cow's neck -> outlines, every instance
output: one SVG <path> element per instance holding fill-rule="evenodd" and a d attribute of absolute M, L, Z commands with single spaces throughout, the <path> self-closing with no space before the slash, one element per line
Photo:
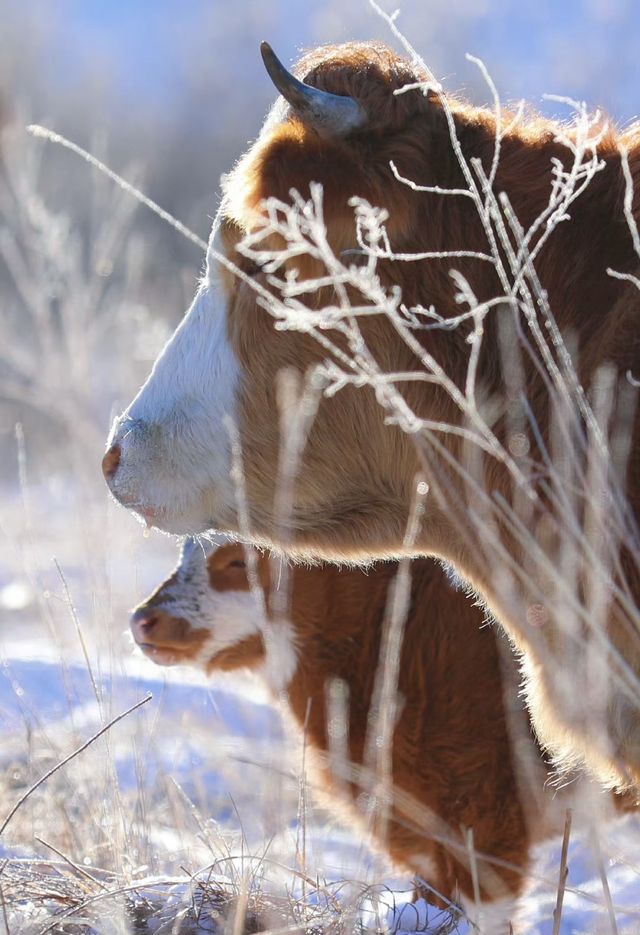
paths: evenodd
<path fill-rule="evenodd" d="M 621 152 L 626 151 L 636 193 L 631 210 L 640 221 L 640 124 L 623 136 L 610 131 L 603 134 L 597 153 L 601 168 L 595 172 L 586 188 L 567 207 L 565 219 L 557 223 L 547 239 L 545 224 L 538 224 L 528 247 L 536 252 L 535 268 L 561 332 L 574 331 L 580 344 L 594 342 L 597 332 L 606 331 L 608 317 L 624 286 L 607 274 L 608 269 L 631 273 L 639 263 L 624 214 L 625 180 Z M 527 233 L 548 208 L 556 182 L 553 166 L 562 165 L 566 173 L 574 167 L 574 153 L 556 139 L 554 125 L 549 123 L 546 133 L 536 133 L 534 137 L 518 128 L 503 138 L 493 192 L 506 194 L 518 225 Z M 429 223 L 425 225 L 432 249 L 452 250 L 463 249 L 495 253 L 479 218 L 476 204 L 469 198 L 449 198 L 445 212 L 441 207 L 442 195 L 433 194 L 426 206 Z M 461 109 L 455 118 L 461 149 L 469 166 L 480 165 L 489 176 L 495 151 L 495 123 L 484 111 Z M 491 264 L 467 260 L 462 269 L 479 299 L 501 294 L 504 284 L 493 272 Z M 441 160 L 449 168 L 433 180 L 444 187 L 467 187 L 456 160 Z M 448 304 L 432 281 L 429 285 L 435 307 Z M 507 256 L 501 248 L 501 263 L 509 281 L 515 276 Z M 455 263 L 445 259 L 444 272 Z M 538 241 L 547 240 L 538 253 Z M 592 154 L 588 151 L 583 161 L 588 162 Z M 496 242 L 500 248 L 500 235 L 496 232 Z M 506 226 L 509 222 L 506 213 L 502 219 Z M 458 309 L 450 305 L 451 312 L 457 315 Z M 448 138 L 448 127 L 441 131 Z M 573 187 L 580 189 L 580 178 Z"/>
<path fill-rule="evenodd" d="M 563 436 L 558 427 L 567 408 L 561 393 L 550 392 L 549 371 L 524 316 L 518 320 L 530 351 L 521 343 L 517 361 L 526 408 L 509 389 L 504 358 L 500 354 L 500 316 L 514 318 L 508 310 L 494 308 L 486 318 L 477 378 L 478 400 L 489 399 L 495 410 L 488 420 L 499 444 L 525 473 L 534 500 L 522 492 L 505 463 L 460 442 L 456 437 L 438 436 L 450 462 L 428 442 L 421 453 L 422 465 L 431 487 L 420 548 L 450 560 L 472 582 L 507 626 L 518 636 L 527 631 L 537 640 L 535 626 L 544 619 L 545 610 L 537 607 L 553 597 L 559 571 L 567 554 L 567 516 L 555 503 L 589 467 L 588 421 L 579 409 L 576 393 L 568 396 L 572 430 Z M 617 140 L 611 136 L 603 145 L 604 167 L 570 208 L 571 219 L 559 224 L 535 262 L 558 331 L 571 352 L 577 380 L 590 400 L 605 364 L 614 371 L 614 407 L 619 404 L 621 418 L 628 418 L 635 404 L 627 373 L 640 374 L 640 293 L 634 285 L 607 275 L 608 268 L 634 274 L 640 264 L 623 213 L 625 183 Z M 507 191 L 516 212 L 526 226 L 543 211 L 549 195 L 551 158 L 563 150 L 552 138 L 532 151 L 521 139 L 503 147 L 503 158 L 494 188 Z M 640 508 L 640 422 L 636 414 L 629 462 L 615 481 L 637 519 Z M 458 428 L 471 427 L 455 404 L 439 393 L 435 418 Z M 478 156 L 485 162 L 492 149 L 491 140 L 478 131 L 465 137 L 469 157 Z M 448 360 L 450 377 L 463 388 L 469 351 L 460 341 L 456 358 Z M 540 303 L 536 308 L 536 323 L 556 363 L 562 361 Z M 473 285 L 481 299 L 500 294 L 489 274 L 478 267 Z M 589 523 L 589 489 L 585 484 L 572 517 L 580 529 Z M 640 148 L 635 144 L 628 149 L 631 172 L 640 185 Z M 428 332 L 432 347 L 452 348 L 451 335 Z M 465 198 L 459 211 L 475 211 Z M 577 589 L 589 587 L 587 571 Z M 426 400 L 434 391 L 428 386 L 421 391 Z M 518 346 L 516 331 L 512 328 L 511 345 Z M 496 414 L 495 402 L 508 400 Z M 632 589 L 639 575 L 630 574 Z M 444 291 L 439 307 L 447 307 Z M 459 216 L 454 227 L 464 227 Z M 468 242 L 476 250 L 481 244 Z"/>

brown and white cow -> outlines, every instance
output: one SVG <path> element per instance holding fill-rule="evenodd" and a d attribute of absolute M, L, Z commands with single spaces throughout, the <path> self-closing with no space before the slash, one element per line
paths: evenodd
<path fill-rule="evenodd" d="M 404 628 L 398 679 L 399 705 L 391 750 L 394 797 L 386 833 L 374 826 L 373 836 L 399 867 L 423 878 L 425 895 L 433 903 L 438 893 L 451 903 L 460 900 L 473 919 L 475 912 L 467 833 L 471 829 L 482 896 L 480 927 L 492 935 L 508 931 L 518 896 L 525 886 L 532 845 L 555 831 L 563 818 L 563 799 L 544 787 L 547 770 L 514 687 L 517 683 L 516 663 L 506 640 L 485 621 L 482 610 L 454 587 L 437 561 L 425 559 L 412 562 L 409 610 Z M 398 565 L 388 561 L 366 570 L 333 566 L 289 567 L 287 617 L 272 612 L 282 572 L 266 554 L 257 556 L 257 575 L 265 597 L 261 607 L 249 589 L 243 546 L 233 543 L 214 548 L 206 558 L 204 545 L 187 539 L 178 569 L 134 612 L 130 625 L 136 641 L 148 657 L 162 665 L 184 663 L 201 667 L 209 673 L 247 668 L 257 672 L 300 729 L 305 729 L 314 770 L 314 781 L 332 809 L 363 825 L 362 793 L 371 792 L 372 761 L 367 759 L 367 744 L 381 729 L 372 719 L 385 614 Z M 338 680 L 347 688 L 344 717 L 348 740 L 342 760 L 336 753 L 336 724 L 329 724 L 328 690 Z"/>
<path fill-rule="evenodd" d="M 608 275 L 609 268 L 628 276 L 639 264 L 627 221 L 639 215 L 637 198 L 625 201 L 624 149 L 632 181 L 640 178 L 640 129 L 603 131 L 593 149 L 598 166 L 589 184 L 570 202 L 552 232 L 545 229 L 544 211 L 571 173 L 578 139 L 550 121 L 496 115 L 425 91 L 428 74 L 379 44 L 350 44 L 311 51 L 298 65 L 296 81 L 265 48 L 268 70 L 283 95 L 256 142 L 226 179 L 221 210 L 212 232 L 206 272 L 192 307 L 158 359 L 148 380 L 113 428 L 103 466 L 111 491 L 123 503 L 165 531 L 195 533 L 210 528 L 248 535 L 255 541 L 285 547 L 292 554 L 351 560 L 432 554 L 449 560 L 474 587 L 525 654 L 528 704 L 544 744 L 566 765 L 585 761 L 606 783 L 640 783 L 640 585 L 638 515 L 640 504 L 640 429 L 634 384 L 640 372 L 640 302 L 635 283 Z M 276 287 L 259 263 L 235 248 L 262 223 L 264 198 L 291 205 L 294 189 L 308 199 L 314 181 L 323 185 L 327 243 L 338 258 L 361 252 L 350 196 L 387 209 L 388 252 L 375 266 L 379 284 L 410 310 L 433 308 L 446 323 L 460 314 L 460 287 L 449 276 L 452 265 L 462 273 L 476 302 L 492 307 L 479 328 L 473 316 L 450 327 L 413 328 L 379 313 L 358 318 L 363 342 L 381 374 L 400 374 L 394 387 L 425 430 L 412 435 L 385 423 L 384 388 L 351 383 L 321 402 L 304 447 L 284 529 L 277 493 L 283 443 L 278 398 L 280 372 L 306 373 L 333 354 L 344 369 L 342 334 L 275 330 L 263 297 Z M 505 193 L 502 235 L 463 192 L 474 183 L 462 171 L 460 153 L 469 172 L 492 178 L 494 191 Z M 474 409 L 504 457 L 464 439 L 470 413 L 461 414 L 460 397 L 469 401 L 470 353 L 474 353 Z M 290 284 L 326 274 L 313 258 L 293 253 L 278 272 Z M 425 477 L 430 490 L 419 530 L 409 546 L 405 535 L 418 473 Z M 237 426 L 247 515 L 241 524 L 237 507 L 238 478 L 233 482 L 230 420 Z M 326 284 L 297 297 L 312 311 L 336 304 L 336 293 Z M 530 264 L 510 272 L 517 232 L 537 248 Z M 573 385 L 562 337 L 574 355 L 578 384 Z M 417 263 L 396 257 L 428 252 Z M 592 419 L 586 402 L 590 393 L 598 412 Z M 614 426 L 608 456 L 606 424 Z M 350 289 L 355 306 L 368 303 Z M 522 300 L 524 279 L 532 301 Z"/>

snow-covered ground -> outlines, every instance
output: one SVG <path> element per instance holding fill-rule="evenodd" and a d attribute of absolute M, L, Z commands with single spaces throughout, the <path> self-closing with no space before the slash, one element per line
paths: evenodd
<path fill-rule="evenodd" d="M 100 799 L 111 800 L 116 787 L 125 815 L 139 799 L 147 816 L 144 831 L 138 830 L 141 866 L 133 868 L 138 880 L 178 871 L 187 862 L 191 873 L 218 860 L 217 871 L 229 873 L 232 855 L 235 870 L 252 855 L 269 863 L 268 879 L 270 888 L 293 888 L 292 865 L 301 861 L 301 826 L 298 819 L 300 762 L 297 744 L 289 743 L 277 712 L 267 703 L 256 683 L 238 676 L 209 684 L 190 670 L 160 670 L 134 655 L 119 666 L 118 674 L 91 676 L 85 662 L 26 658 L 28 647 L 22 651 L 3 658 L 0 686 L 1 771 L 12 776 L 16 800 L 26 786 L 105 722 L 152 692 L 152 700 L 113 727 L 107 739 L 98 741 L 60 772 L 68 774 L 56 786 L 58 793 L 70 781 L 83 797 L 94 791 L 98 812 Z M 304 824 L 304 867 L 309 878 L 320 877 L 329 885 L 345 881 L 368 883 L 385 881 L 390 889 L 386 902 L 405 899 L 411 881 L 398 879 L 382 858 L 369 852 L 359 839 L 324 811 L 310 809 Z M 633 817 L 614 822 L 599 841 L 619 933 L 640 932 L 640 823 Z M 572 835 L 562 933 L 612 933 L 599 870 L 588 843 L 578 827 Z M 522 907 L 532 935 L 551 933 L 556 895 L 560 842 L 555 841 L 540 849 L 532 891 Z M 427 915 L 408 906 L 400 915 L 401 928 L 426 927 Z M 52 856 L 36 842 L 29 843 L 22 822 L 15 852 Z M 34 824 L 39 807 L 56 808 L 49 789 L 45 785 L 33 795 Z M 183 807 L 170 816 L 166 809 L 167 785 Z M 188 885 L 175 882 L 173 901 L 187 897 Z M 88 862 L 99 865 L 99 852 Z M 442 916 L 432 909 L 430 921 Z"/>

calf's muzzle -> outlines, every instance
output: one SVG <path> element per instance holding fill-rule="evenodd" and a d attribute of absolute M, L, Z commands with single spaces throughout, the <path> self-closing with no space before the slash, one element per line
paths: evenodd
<path fill-rule="evenodd" d="M 136 643 L 143 653 L 159 665 L 173 665 L 195 660 L 210 634 L 207 629 L 194 627 L 184 618 L 175 616 L 156 606 L 142 604 L 133 614 L 130 621 L 130 629 Z"/>

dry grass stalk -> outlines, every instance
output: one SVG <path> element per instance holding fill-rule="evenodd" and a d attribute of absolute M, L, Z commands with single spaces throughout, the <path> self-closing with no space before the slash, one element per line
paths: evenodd
<path fill-rule="evenodd" d="M 568 866 L 567 862 L 572 820 L 572 810 L 567 808 L 566 815 L 562 846 L 558 885 L 556 904 L 553 914 L 553 935 L 560 935 L 560 930 L 565 889 L 568 876 Z"/>
<path fill-rule="evenodd" d="M 1 836 L 18 810 L 31 795 L 35 791 L 53 775 L 102 736 L 121 720 L 151 700 L 152 696 L 150 692 L 142 699 L 131 706 L 125 711 L 113 718 L 97 732 L 62 760 L 49 770 L 34 783 L 19 799 L 7 815 L 0 827 Z"/>

